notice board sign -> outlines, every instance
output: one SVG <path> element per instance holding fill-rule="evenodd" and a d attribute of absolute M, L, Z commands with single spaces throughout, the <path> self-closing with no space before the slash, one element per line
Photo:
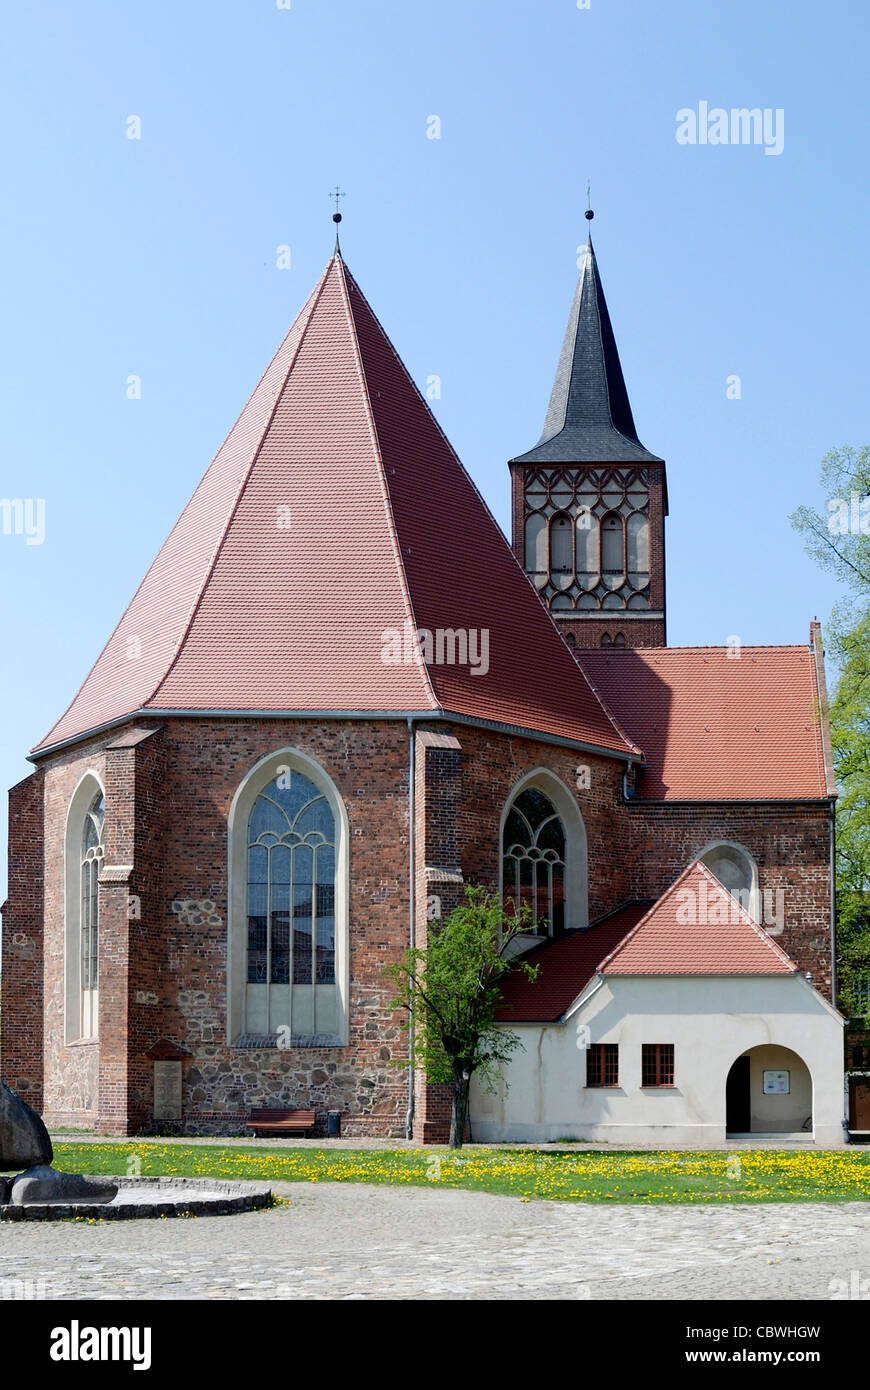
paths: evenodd
<path fill-rule="evenodd" d="M 763 1070 L 763 1094 L 790 1094 L 790 1074 L 788 1070 Z"/>

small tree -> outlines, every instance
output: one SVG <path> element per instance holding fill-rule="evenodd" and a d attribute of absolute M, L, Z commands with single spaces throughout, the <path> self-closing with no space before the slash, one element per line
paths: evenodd
<path fill-rule="evenodd" d="M 386 969 L 397 990 L 390 1007 L 407 1010 L 408 1017 L 402 1026 L 410 1032 L 409 1058 L 396 1063 L 406 1067 L 421 1066 L 430 1081 L 448 1084 L 453 1095 L 449 1147 L 460 1148 L 464 1139 L 471 1077 L 476 1073 L 486 1090 L 494 1091 L 498 1070 L 520 1044 L 519 1036 L 496 1024 L 496 1012 L 501 999 L 500 986 L 509 973 L 520 972 L 533 981 L 539 969 L 510 955 L 515 938 L 534 929 L 529 904 L 521 904 L 519 914 L 507 915 L 500 897 L 481 887 L 467 886 L 463 901 L 440 922 L 430 922 L 427 948 L 407 948 L 402 959 Z"/>

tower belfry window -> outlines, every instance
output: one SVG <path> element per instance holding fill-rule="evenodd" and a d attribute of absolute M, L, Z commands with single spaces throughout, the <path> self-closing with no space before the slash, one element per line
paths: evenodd
<path fill-rule="evenodd" d="M 602 518 L 601 531 L 602 573 L 606 582 L 614 587 L 621 583 L 625 570 L 625 549 L 622 518 L 617 514 L 612 512 Z"/>
<path fill-rule="evenodd" d="M 562 613 L 623 609 L 645 610 L 650 608 L 650 497 L 648 469 L 594 466 L 590 467 L 528 470 L 523 479 L 524 506 L 523 533 L 525 568 L 547 606 Z"/>
<path fill-rule="evenodd" d="M 573 525 L 571 517 L 566 513 L 559 513 L 553 517 L 550 526 L 550 570 L 555 582 L 559 585 L 570 583 L 573 578 L 574 568 L 573 539 Z"/>

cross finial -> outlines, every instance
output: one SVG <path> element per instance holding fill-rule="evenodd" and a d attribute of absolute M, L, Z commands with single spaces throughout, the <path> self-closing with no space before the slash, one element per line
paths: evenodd
<path fill-rule="evenodd" d="M 340 255 L 340 247 L 338 231 L 338 225 L 342 220 L 342 215 L 339 209 L 339 199 L 346 196 L 337 183 L 335 189 L 328 196 L 335 202 L 335 211 L 332 219 L 336 226 L 336 231 L 335 254 Z"/>
<path fill-rule="evenodd" d="M 590 223 L 594 216 L 591 206 L 591 188 L 590 181 L 587 181 L 587 209 L 585 213 L 585 217 Z"/>

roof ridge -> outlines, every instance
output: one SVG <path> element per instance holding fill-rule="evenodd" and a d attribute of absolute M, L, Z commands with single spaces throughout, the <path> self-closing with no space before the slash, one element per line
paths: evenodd
<path fill-rule="evenodd" d="M 231 506 L 221 529 L 220 534 L 172 656 L 150 695 L 141 704 L 146 708 L 154 700 L 174 670 L 181 656 L 233 522 L 269 432 L 290 375 L 299 355 L 314 313 L 322 295 L 332 264 L 331 259 L 305 304 L 308 310 L 301 333 L 264 424 Z M 289 334 L 285 334 L 267 368 L 267 372 Z M 260 381 L 266 376 L 263 372 Z"/>
<path fill-rule="evenodd" d="M 699 644 L 671 644 L 638 648 L 625 647 L 595 648 L 586 648 L 578 649 L 581 654 L 601 652 L 602 655 L 619 657 L 629 653 L 642 655 L 664 653 L 685 653 L 697 651 L 726 652 L 734 649 L 723 643 L 717 644 Z M 809 649 L 807 643 L 741 643 L 740 651 L 786 651 L 807 653 Z"/>
<path fill-rule="evenodd" d="M 390 534 L 400 579 L 400 583 L 408 614 L 414 633 L 418 631 L 411 588 L 401 550 L 389 486 L 386 479 L 385 465 L 367 379 L 355 320 L 347 283 L 349 278 L 369 309 L 373 313 L 342 257 L 338 254 L 335 258 L 339 266 L 339 282 L 341 286 L 343 302 L 352 337 L 354 357 L 359 375 L 361 388 L 378 468 L 378 475 L 384 500 Z M 427 663 L 421 660 L 424 685 L 433 702 L 433 709 L 442 709 L 434 687 Z M 383 337 L 392 344 L 385 332 Z"/>

